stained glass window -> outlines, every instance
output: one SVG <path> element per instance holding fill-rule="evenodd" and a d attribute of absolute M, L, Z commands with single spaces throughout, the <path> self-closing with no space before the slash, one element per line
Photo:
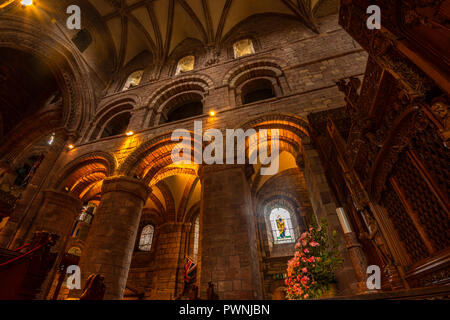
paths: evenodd
<path fill-rule="evenodd" d="M 196 261 L 198 256 L 199 242 L 199 226 L 200 222 L 199 220 L 199 216 L 196 217 L 194 224 L 194 242 L 193 253 L 193 257 Z"/>
<path fill-rule="evenodd" d="M 154 227 L 151 225 L 146 225 L 142 230 L 139 245 L 139 249 L 142 251 L 150 251 L 151 249 L 154 232 Z"/>
<path fill-rule="evenodd" d="M 135 87 L 139 85 L 142 79 L 144 71 L 143 70 L 140 70 L 133 72 L 128 78 L 124 86 L 122 91 L 125 91 L 131 88 Z"/>
<path fill-rule="evenodd" d="M 249 39 L 245 39 L 237 42 L 233 45 L 234 53 L 235 58 L 237 58 L 253 54 L 255 53 L 254 47 L 252 41 Z"/>
<path fill-rule="evenodd" d="M 176 75 L 186 72 L 191 71 L 194 69 L 195 61 L 195 57 L 193 56 L 187 56 L 181 59 L 180 59 L 177 66 Z"/>
<path fill-rule="evenodd" d="M 271 212 L 270 216 L 270 220 L 271 226 L 274 242 L 274 244 L 291 243 L 295 241 L 294 237 L 294 233 L 291 220 L 290 213 L 286 209 L 280 208 L 274 208 Z"/>

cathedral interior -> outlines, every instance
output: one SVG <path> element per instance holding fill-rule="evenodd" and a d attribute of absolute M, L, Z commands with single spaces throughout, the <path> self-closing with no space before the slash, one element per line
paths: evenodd
<path fill-rule="evenodd" d="M 325 220 L 336 233 L 343 264 L 335 273 L 337 299 L 437 299 L 450 297 L 450 205 L 449 201 L 450 109 L 450 0 L 65 0 L 0 0 L 0 299 L 37 300 L 101 299 L 110 300 L 174 300 L 178 299 L 227 300 L 283 300 L 287 265 L 295 252 L 295 243 L 314 221 Z M 177 129 L 189 133 L 182 154 L 192 159 L 206 143 L 198 123 L 204 131 L 259 130 L 256 146 L 247 139 L 244 146 L 246 156 L 277 140 L 277 173 L 264 175 L 267 164 L 259 161 L 201 163 L 173 161 L 173 153 L 180 144 L 172 136 Z M 381 270 L 381 288 L 367 289 L 367 267 L 375 265 Z M 369 29 L 367 8 L 375 2 L 381 9 L 381 27 Z M 71 288 L 65 284 L 72 266 L 79 266 L 81 287 Z M 187 268 L 196 268 L 189 285 L 194 292 L 186 294 Z"/>

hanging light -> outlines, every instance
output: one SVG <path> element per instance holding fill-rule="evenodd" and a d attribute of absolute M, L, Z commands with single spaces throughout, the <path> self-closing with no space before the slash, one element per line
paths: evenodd
<path fill-rule="evenodd" d="M 24 6 L 29 6 L 33 5 L 33 0 L 21 0 L 21 1 L 20 3 Z"/>

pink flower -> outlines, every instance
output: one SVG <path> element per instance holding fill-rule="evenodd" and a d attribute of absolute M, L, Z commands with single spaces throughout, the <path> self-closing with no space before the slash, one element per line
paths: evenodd
<path fill-rule="evenodd" d="M 308 271 L 306 267 L 305 266 L 302 270 L 303 273 L 307 273 Z"/>
<path fill-rule="evenodd" d="M 310 257 L 308 260 L 307 258 L 307 262 L 309 262 L 310 263 L 315 261 L 315 257 L 314 256 Z"/>
<path fill-rule="evenodd" d="M 309 253 L 309 250 L 305 248 L 304 251 L 306 254 Z"/>
<path fill-rule="evenodd" d="M 307 235 L 309 233 L 305 232 L 303 234 L 302 232 L 300 239 L 304 239 Z"/>
<path fill-rule="evenodd" d="M 314 241 L 311 241 L 310 244 L 310 246 L 315 247 L 320 246 L 320 244 Z"/>
<path fill-rule="evenodd" d="M 308 294 L 305 294 L 304 297 L 304 299 L 307 299 L 308 298 Z"/>

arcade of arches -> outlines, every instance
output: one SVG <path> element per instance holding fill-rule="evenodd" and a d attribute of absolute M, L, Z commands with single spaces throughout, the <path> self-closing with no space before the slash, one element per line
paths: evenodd
<path fill-rule="evenodd" d="M 378 264 L 383 272 L 379 296 L 448 296 L 450 279 L 449 154 L 449 98 L 450 84 L 449 37 L 450 1 L 379 1 L 384 16 L 382 30 L 365 29 L 367 0 L 305 0 L 234 0 L 78 1 L 83 12 L 82 33 L 65 28 L 66 10 L 70 0 L 47 0 L 23 8 L 18 1 L 0 1 L 0 264 L 14 256 L 14 251 L 33 241 L 37 231 L 46 231 L 59 236 L 51 249 L 56 257 L 33 298 L 42 299 L 78 298 L 81 292 L 64 286 L 65 266 L 78 264 L 83 286 L 91 274 L 102 274 L 105 286 L 105 299 L 177 299 L 185 297 L 184 289 L 186 257 L 198 266 L 193 279 L 201 299 L 210 298 L 210 285 L 219 299 L 283 299 L 284 274 L 298 237 L 315 221 L 324 218 L 337 233 L 344 264 L 336 273 L 338 296 L 365 295 L 366 266 Z M 262 164 L 173 164 L 171 154 L 177 143 L 170 138 L 176 128 L 194 132 L 194 121 L 200 121 L 206 129 L 278 129 L 279 137 L 278 173 L 269 176 L 261 174 Z M 351 230 L 345 234 L 337 215 L 338 207 L 346 213 Z M 205 142 L 193 133 L 185 146 L 195 154 L 194 146 Z M 283 219 L 286 228 L 281 235 L 276 219 Z"/>

